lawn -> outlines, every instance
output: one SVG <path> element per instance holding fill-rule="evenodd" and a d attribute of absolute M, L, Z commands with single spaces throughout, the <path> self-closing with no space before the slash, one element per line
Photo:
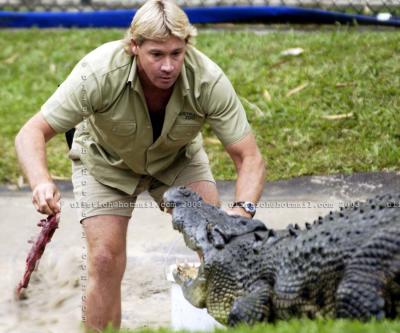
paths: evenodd
<path fill-rule="evenodd" d="M 400 333 L 400 321 L 375 321 L 367 323 L 363 323 L 358 321 L 338 320 L 325 320 L 319 319 L 317 320 L 299 320 L 281 321 L 274 324 L 259 324 L 252 327 L 242 326 L 236 328 L 222 329 L 216 329 L 213 333 Z M 185 331 L 175 331 L 164 328 L 162 329 L 149 329 L 123 330 L 119 333 L 166 333 L 179 332 L 183 333 Z M 116 333 L 116 330 L 109 329 L 104 333 Z"/>
<path fill-rule="evenodd" d="M 342 27 L 305 32 L 288 30 L 262 34 L 249 31 L 200 31 L 196 46 L 219 64 L 231 80 L 246 110 L 263 155 L 268 164 L 267 180 L 281 179 L 304 175 L 314 175 L 383 170 L 400 170 L 399 160 L 400 152 L 400 33 L 395 30 L 376 31 Z M 17 164 L 13 146 L 16 133 L 25 121 L 34 114 L 65 78 L 79 59 L 92 49 L 105 42 L 121 38 L 123 30 L 31 30 L 0 30 L 0 75 L 1 79 L 0 100 L 0 183 L 15 182 L 20 174 Z M 217 179 L 233 179 L 235 174 L 233 165 L 207 126 L 204 130 L 206 148 L 210 157 L 213 171 Z M 49 165 L 52 175 L 59 177 L 70 177 L 70 163 L 66 156 L 67 149 L 62 136 L 58 136 L 48 146 Z M 283 55 L 284 50 L 301 47 L 304 52 L 297 56 Z"/>

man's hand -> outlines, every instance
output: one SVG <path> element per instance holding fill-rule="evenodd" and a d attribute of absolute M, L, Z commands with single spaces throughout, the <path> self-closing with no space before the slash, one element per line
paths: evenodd
<path fill-rule="evenodd" d="M 59 213 L 61 209 L 60 202 L 60 198 L 61 196 L 59 190 L 53 182 L 42 182 L 35 186 L 33 190 L 32 201 L 37 211 L 43 214 L 52 215 Z"/>
<path fill-rule="evenodd" d="M 251 214 L 245 211 L 243 208 L 239 207 L 235 207 L 231 208 L 225 209 L 225 212 L 229 215 L 237 215 L 242 216 L 248 218 L 252 218 Z"/>

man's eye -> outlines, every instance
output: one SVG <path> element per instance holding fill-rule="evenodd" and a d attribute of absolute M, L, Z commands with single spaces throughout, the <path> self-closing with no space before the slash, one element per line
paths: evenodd
<path fill-rule="evenodd" d="M 161 53 L 152 53 L 152 56 L 157 58 L 160 57 L 161 57 Z"/>

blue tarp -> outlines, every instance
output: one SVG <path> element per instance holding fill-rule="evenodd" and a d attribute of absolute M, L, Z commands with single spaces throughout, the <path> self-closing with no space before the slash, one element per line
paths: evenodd
<path fill-rule="evenodd" d="M 184 9 L 192 23 L 299 23 L 335 24 L 333 23 L 350 24 L 354 23 L 361 24 L 393 26 L 400 27 L 400 17 L 394 17 L 383 20 L 373 16 L 347 14 L 325 10 L 278 6 L 223 6 L 219 7 L 210 7 L 188 8 Z M 26 28 L 30 27 L 47 28 L 64 27 L 68 28 L 73 27 L 86 28 L 93 27 L 124 28 L 128 27 L 136 10 L 99 10 L 90 12 L 28 12 L 0 11 L 0 27 L 7 28 Z"/>

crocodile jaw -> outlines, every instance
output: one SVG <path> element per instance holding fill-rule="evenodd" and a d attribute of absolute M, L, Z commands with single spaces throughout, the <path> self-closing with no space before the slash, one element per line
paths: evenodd
<path fill-rule="evenodd" d="M 204 275 L 204 264 L 201 260 L 200 266 L 198 268 L 196 276 L 189 276 L 189 274 L 185 274 L 185 265 L 177 265 L 177 268 L 173 272 L 173 276 L 175 281 L 181 288 L 184 296 L 186 300 L 190 302 L 194 306 L 200 308 L 206 308 L 207 288 L 207 281 Z M 186 267 L 191 268 L 186 265 Z"/>

